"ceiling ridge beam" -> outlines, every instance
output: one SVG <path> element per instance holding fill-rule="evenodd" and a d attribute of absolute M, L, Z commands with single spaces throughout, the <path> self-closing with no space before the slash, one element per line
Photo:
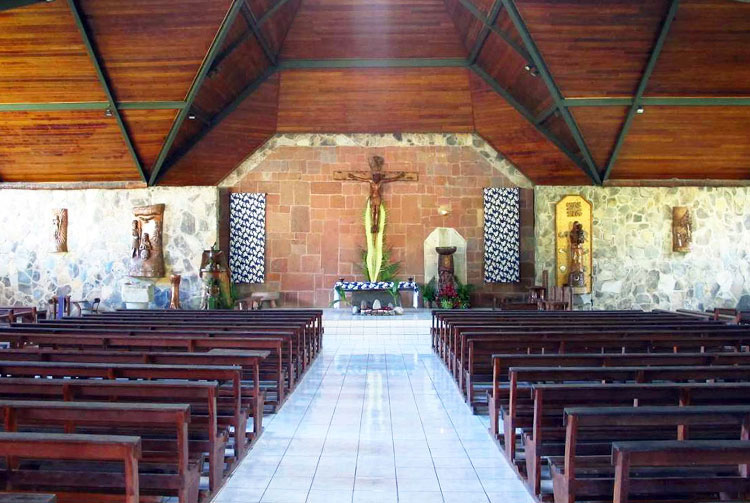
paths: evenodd
<path fill-rule="evenodd" d="M 210 132 L 215 128 L 233 112 L 240 106 L 242 102 L 246 99 L 264 83 L 278 71 L 276 66 L 269 66 L 266 71 L 250 84 L 243 89 L 235 99 L 211 119 L 207 123 L 198 134 L 193 137 L 190 142 L 169 158 L 165 163 L 160 176 L 157 181 L 161 179 L 169 170 L 173 166 L 190 151 Z"/>
<path fill-rule="evenodd" d="M 91 39 L 88 28 L 80 14 L 78 7 L 75 0 L 67 0 L 68 5 L 97 76 L 107 99 L 108 105 L 108 109 L 115 120 L 120 130 L 127 149 L 133 160 L 141 178 L 145 182 L 147 179 L 142 164 L 136 152 L 127 127 L 123 121 L 118 109 L 116 102 L 111 90 L 109 80 L 101 63 L 101 58 Z"/>
<path fill-rule="evenodd" d="M 276 66 L 277 62 L 277 55 L 271 50 L 270 46 L 265 38 L 258 25 L 257 20 L 246 0 L 243 0 L 243 4 L 241 12 L 249 28 L 252 32 L 268 60 L 272 66 Z"/>
<path fill-rule="evenodd" d="M 502 0 L 494 0 L 492 7 L 485 23 L 479 35 L 471 52 L 468 57 L 469 64 L 475 63 L 490 33 L 490 26 L 494 26 L 501 11 L 502 7 Z"/>
<path fill-rule="evenodd" d="M 640 81 L 631 105 L 624 122 L 622 126 L 603 176 L 603 180 L 607 180 L 610 175 L 622 146 L 632 124 L 634 118 L 641 104 L 642 98 L 648 84 L 648 82 L 658 60 L 664 44 L 667 38 L 673 21 L 679 8 L 679 0 L 672 0 L 671 4 L 665 17 L 657 39 L 653 47 Z"/>
<path fill-rule="evenodd" d="M 555 103 L 581 152 L 585 162 L 584 171 L 597 185 L 601 185 L 602 181 L 598 168 L 578 126 L 568 109 L 563 105 L 563 97 L 550 72 L 524 21 L 513 0 L 502 0 L 504 7 L 525 45 L 532 58 L 533 62 L 545 83 Z"/>
<path fill-rule="evenodd" d="M 159 178 L 159 174 L 169 151 L 177 135 L 182 124 L 186 118 L 202 84 L 206 77 L 211 66 L 243 5 L 244 0 L 234 0 L 223 21 L 210 47 L 188 92 L 185 102 L 185 107 L 181 109 L 174 121 L 165 141 L 153 166 L 148 183 L 152 186 Z"/>
<path fill-rule="evenodd" d="M 493 20 L 483 14 L 470 0 L 458 0 L 463 7 L 484 25 L 483 27 L 493 32 L 499 36 L 524 59 L 528 62 L 531 62 L 531 57 L 527 50 L 522 46 L 518 44 L 507 34 L 498 27 L 495 24 L 502 9 L 502 2 L 499 0 L 500 6 Z"/>
<path fill-rule="evenodd" d="M 518 112 L 540 133 L 549 141 L 553 144 L 577 166 L 584 170 L 586 165 L 584 161 L 580 156 L 573 152 L 558 138 L 548 129 L 536 121 L 536 119 L 532 112 L 519 102 L 491 76 L 478 65 L 470 65 L 470 69 L 481 78 L 498 94 L 514 108 Z"/>
<path fill-rule="evenodd" d="M 469 65 L 465 58 L 340 58 L 338 59 L 299 59 L 281 60 L 278 66 L 278 70 L 304 69 L 325 69 L 368 68 L 406 68 L 429 67 L 468 67 Z"/>

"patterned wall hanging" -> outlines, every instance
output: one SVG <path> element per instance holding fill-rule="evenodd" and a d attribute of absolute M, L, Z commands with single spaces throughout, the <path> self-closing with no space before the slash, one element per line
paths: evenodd
<path fill-rule="evenodd" d="M 520 193 L 518 188 L 484 188 L 484 281 L 488 283 L 520 282 Z"/>
<path fill-rule="evenodd" d="M 265 225 L 266 203 L 266 194 L 260 193 L 231 193 L 230 198 L 230 247 L 229 262 L 233 283 L 263 283 L 265 278 L 265 255 L 266 233 Z"/>

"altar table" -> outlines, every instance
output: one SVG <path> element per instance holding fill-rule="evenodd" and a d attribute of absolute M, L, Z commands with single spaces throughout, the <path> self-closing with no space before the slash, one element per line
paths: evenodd
<path fill-rule="evenodd" d="M 367 291 L 390 290 L 393 286 L 395 282 L 370 282 L 342 281 L 337 281 L 333 290 L 333 307 L 339 307 L 341 298 L 339 292 Z M 403 281 L 398 283 L 398 291 L 413 291 L 413 308 L 419 308 L 419 286 L 414 282 Z"/>

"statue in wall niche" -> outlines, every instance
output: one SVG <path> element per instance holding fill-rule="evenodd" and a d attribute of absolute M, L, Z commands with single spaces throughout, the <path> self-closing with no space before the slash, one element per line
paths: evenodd
<path fill-rule="evenodd" d="M 585 286 L 584 262 L 584 245 L 586 241 L 585 232 L 581 223 L 575 220 L 569 233 L 570 247 L 570 264 L 569 285 L 573 287 L 581 287 Z"/>
<path fill-rule="evenodd" d="M 157 278 L 165 276 L 165 270 L 162 243 L 162 235 L 164 204 L 153 205 L 133 208 L 134 217 L 131 227 L 131 246 L 129 275 L 133 277 L 144 277 Z"/>
<path fill-rule="evenodd" d="M 63 253 L 68 251 L 67 244 L 68 209 L 57 209 L 53 211 L 53 223 L 54 245 L 54 253 Z"/>
<path fill-rule="evenodd" d="M 674 252 L 680 252 L 684 253 L 689 251 L 692 240 L 692 220 L 689 208 L 685 207 L 673 207 L 672 216 L 673 251 Z"/>

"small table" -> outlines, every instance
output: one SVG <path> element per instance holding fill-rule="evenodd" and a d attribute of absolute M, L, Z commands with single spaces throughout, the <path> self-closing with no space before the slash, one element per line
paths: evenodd
<path fill-rule="evenodd" d="M 373 282 L 339 281 L 334 285 L 333 294 L 333 307 L 337 308 L 340 307 L 341 296 L 339 292 L 366 291 L 389 290 L 394 286 L 395 282 Z M 414 282 L 403 281 L 398 283 L 398 291 L 413 291 L 413 307 L 418 309 L 419 301 L 419 286 Z"/>

